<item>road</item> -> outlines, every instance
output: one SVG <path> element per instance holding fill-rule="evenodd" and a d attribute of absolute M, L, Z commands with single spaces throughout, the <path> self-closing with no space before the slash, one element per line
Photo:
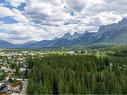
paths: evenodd
<path fill-rule="evenodd" d="M 26 92 L 28 83 L 27 78 L 24 82 L 23 80 L 23 88 L 21 92 L 20 91 L 20 95 L 26 95 Z"/>

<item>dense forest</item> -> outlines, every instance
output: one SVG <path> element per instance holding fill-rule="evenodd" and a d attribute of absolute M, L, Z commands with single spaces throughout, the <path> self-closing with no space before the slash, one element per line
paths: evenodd
<path fill-rule="evenodd" d="M 127 94 L 127 59 L 126 57 L 110 56 L 104 56 L 84 55 L 76 55 L 66 54 L 64 55 L 52 54 L 50 55 L 44 56 L 43 58 L 39 57 L 33 59 L 29 57 L 28 64 L 28 82 L 27 93 L 30 94 Z"/>

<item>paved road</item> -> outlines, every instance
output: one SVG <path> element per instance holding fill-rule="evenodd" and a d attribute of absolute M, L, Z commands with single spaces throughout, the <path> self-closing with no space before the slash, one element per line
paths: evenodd
<path fill-rule="evenodd" d="M 26 95 L 27 85 L 28 83 L 27 78 L 24 82 L 23 80 L 23 88 L 21 92 L 20 91 L 20 95 Z"/>

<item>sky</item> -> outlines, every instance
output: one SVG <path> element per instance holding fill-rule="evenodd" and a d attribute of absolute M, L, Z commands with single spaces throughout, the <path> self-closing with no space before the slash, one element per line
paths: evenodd
<path fill-rule="evenodd" d="M 20 44 L 25 43 L 31 41 L 38 41 L 48 39 L 52 39 L 56 37 L 60 37 L 64 35 L 64 34 L 68 32 L 72 34 L 75 32 L 82 33 L 86 31 L 93 32 L 97 32 L 100 26 L 109 24 L 116 23 L 121 20 L 122 20 L 122 18 L 127 16 L 127 0 L 0 0 L 0 39 L 3 40 L 8 41 L 15 44 Z"/>

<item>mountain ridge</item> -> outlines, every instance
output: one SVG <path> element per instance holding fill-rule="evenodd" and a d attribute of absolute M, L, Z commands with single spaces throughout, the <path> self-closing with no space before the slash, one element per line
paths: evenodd
<path fill-rule="evenodd" d="M 104 25 L 100 26 L 99 30 L 97 31 L 99 32 L 91 32 L 85 31 L 87 32 L 81 33 L 82 34 L 76 32 L 71 35 L 69 32 L 65 33 L 63 37 L 52 39 L 54 40 L 44 40 L 36 42 L 35 41 L 31 41 L 27 43 L 19 45 L 12 44 L 8 42 L 1 40 L 0 43 L 0 48 L 37 48 L 54 47 L 65 47 L 78 45 L 80 46 L 81 44 L 88 45 L 96 44 L 101 43 L 107 43 L 111 44 L 109 43 L 118 44 L 125 44 L 126 46 L 127 42 L 127 18 L 123 18 L 122 20 L 117 23 L 110 24 L 108 25 Z"/>

